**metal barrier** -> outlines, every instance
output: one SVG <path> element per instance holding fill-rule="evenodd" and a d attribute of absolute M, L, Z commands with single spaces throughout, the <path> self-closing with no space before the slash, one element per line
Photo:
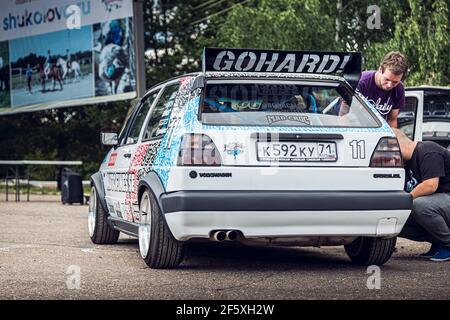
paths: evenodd
<path fill-rule="evenodd" d="M 29 201 L 30 189 L 30 181 L 32 166 L 37 165 L 67 166 L 82 165 L 83 161 L 56 161 L 34 160 L 0 160 L 0 165 L 4 165 L 7 166 L 6 177 L 5 176 L 6 184 L 6 201 L 9 201 L 8 197 L 9 191 L 8 178 L 14 178 L 15 194 L 15 200 L 16 202 L 20 201 L 20 166 L 26 166 L 27 168 L 25 177 L 27 182 L 27 201 Z M 8 173 L 12 172 L 11 177 Z"/>

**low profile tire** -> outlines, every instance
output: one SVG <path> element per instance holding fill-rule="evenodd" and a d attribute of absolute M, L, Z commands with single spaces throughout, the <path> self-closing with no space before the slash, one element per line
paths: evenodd
<path fill-rule="evenodd" d="M 96 190 L 95 186 L 92 186 L 90 196 L 89 206 L 88 221 L 88 231 L 92 242 L 96 244 L 115 244 L 119 237 L 120 232 L 112 228 L 107 222 L 107 215 L 98 200 L 98 194 Z"/>
<path fill-rule="evenodd" d="M 394 251 L 396 243 L 397 237 L 389 238 L 363 237 L 360 237 L 347 245 L 345 245 L 345 249 L 347 254 L 350 258 L 352 262 L 358 265 L 362 265 L 366 266 L 371 265 L 382 265 L 388 261 Z"/>
<path fill-rule="evenodd" d="M 145 262 L 150 268 L 159 269 L 163 269 L 176 268 L 182 260 L 184 255 L 184 243 L 176 240 L 173 236 L 164 219 L 163 219 L 161 211 L 155 197 L 152 192 L 145 190 L 140 201 L 139 239 L 139 243 L 140 253 Z"/>

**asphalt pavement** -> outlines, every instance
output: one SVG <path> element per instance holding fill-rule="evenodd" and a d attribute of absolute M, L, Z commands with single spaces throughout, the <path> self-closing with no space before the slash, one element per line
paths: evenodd
<path fill-rule="evenodd" d="M 434 262 L 416 257 L 430 247 L 426 244 L 399 239 L 395 253 L 389 262 L 378 269 L 352 265 L 341 247 L 304 248 L 296 247 L 254 247 L 222 243 L 190 244 L 187 249 L 187 255 L 177 270 L 155 270 L 148 268 L 140 257 L 137 240 L 122 234 L 117 245 L 95 245 L 90 241 L 87 231 L 87 205 L 62 205 L 58 196 L 45 196 L 31 195 L 31 202 L 5 202 L 5 194 L 0 194 L 0 299 L 160 299 L 171 300 L 186 299 L 231 300 L 248 299 L 272 299 L 276 300 L 299 299 L 450 299 L 450 262 Z"/>

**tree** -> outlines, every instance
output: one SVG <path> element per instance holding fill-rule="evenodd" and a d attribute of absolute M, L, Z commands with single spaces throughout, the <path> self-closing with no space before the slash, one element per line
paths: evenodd
<path fill-rule="evenodd" d="M 354 1 L 346 0 L 302 0 L 255 0 L 234 6 L 225 17 L 216 17 L 208 24 L 214 29 L 201 39 L 205 46 L 211 46 L 305 50 L 342 50 L 363 52 L 363 69 L 377 69 L 384 55 L 393 50 L 402 52 L 409 58 L 411 71 L 406 81 L 406 85 L 450 85 L 450 61 L 448 57 L 450 50 L 450 19 L 449 15 L 450 3 L 445 0 L 402 0 L 397 2 L 378 0 L 375 8 L 371 0 Z M 379 14 L 380 28 L 374 28 L 367 24 L 377 10 Z"/>
<path fill-rule="evenodd" d="M 261 0 L 248 3 L 235 5 L 225 18 L 217 17 L 211 21 L 211 26 L 220 25 L 215 37 L 207 39 L 203 37 L 203 44 L 211 46 L 236 47 L 247 48 L 263 48 L 291 50 L 332 50 L 336 48 L 336 44 L 334 40 L 334 34 L 329 31 L 334 29 L 334 20 L 322 10 L 323 6 L 319 0 L 306 0 L 301 2 L 294 0 Z"/>
<path fill-rule="evenodd" d="M 169 78 L 185 73 L 199 70 L 200 50 L 195 41 L 200 32 L 200 25 L 191 23 L 200 17 L 195 9 L 203 3 L 199 0 L 193 1 L 168 0 L 166 1 L 146 1 L 145 6 L 144 17 L 146 50 L 147 76 L 147 88 Z"/>
<path fill-rule="evenodd" d="M 405 10 L 406 14 L 396 16 L 396 30 L 392 45 L 398 48 L 408 56 L 411 64 L 411 72 L 408 83 L 413 84 L 446 85 L 450 85 L 450 61 L 449 57 L 450 49 L 450 42 L 449 31 L 450 33 L 449 18 L 450 3 L 445 0 L 421 1 L 423 0 L 406 0 Z"/>

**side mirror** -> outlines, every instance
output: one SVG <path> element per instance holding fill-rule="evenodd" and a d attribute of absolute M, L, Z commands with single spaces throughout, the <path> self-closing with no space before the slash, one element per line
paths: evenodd
<path fill-rule="evenodd" d="M 103 145 L 110 146 L 116 146 L 118 143 L 118 134 L 116 133 L 103 133 L 102 131 L 101 136 L 101 142 Z"/>

